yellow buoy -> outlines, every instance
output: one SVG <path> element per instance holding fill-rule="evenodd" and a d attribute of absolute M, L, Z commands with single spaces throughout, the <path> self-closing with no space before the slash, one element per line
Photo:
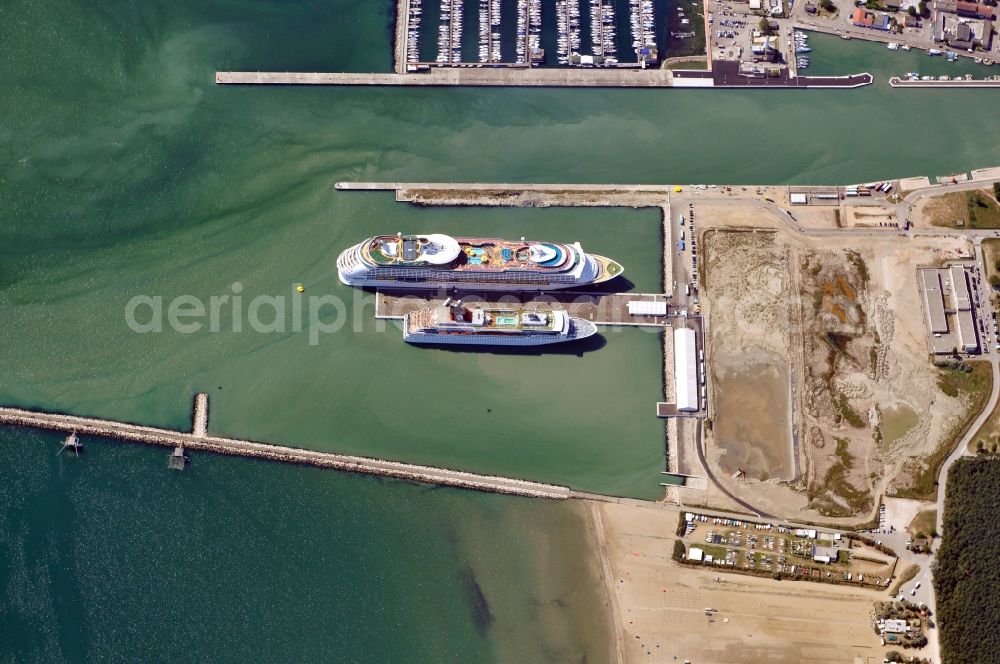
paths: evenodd
<path fill-rule="evenodd" d="M 682 192 L 682 187 L 680 186 L 675 186 L 674 189 L 675 192 L 678 193 Z"/>
<path fill-rule="evenodd" d="M 301 284 L 296 284 L 295 288 L 296 292 L 301 293 L 305 290 L 303 285 Z"/>

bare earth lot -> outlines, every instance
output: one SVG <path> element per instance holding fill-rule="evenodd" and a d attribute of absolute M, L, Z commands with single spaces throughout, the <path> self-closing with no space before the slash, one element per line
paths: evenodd
<path fill-rule="evenodd" d="M 960 239 L 916 238 L 901 242 L 891 234 L 863 238 L 811 237 L 790 233 L 769 211 L 733 204 L 697 203 L 702 236 L 702 263 L 712 380 L 705 447 L 717 476 L 737 495 L 761 510 L 799 519 L 831 518 L 856 522 L 872 512 L 877 494 L 904 495 L 925 489 L 931 478 L 923 459 L 950 440 L 972 401 L 961 391 L 941 386 L 943 372 L 928 360 L 922 305 L 915 279 L 915 268 L 969 255 L 972 246 Z M 757 377 L 755 403 L 736 403 L 729 394 L 736 385 L 745 391 L 754 373 Z M 781 386 L 767 376 L 784 376 Z"/>

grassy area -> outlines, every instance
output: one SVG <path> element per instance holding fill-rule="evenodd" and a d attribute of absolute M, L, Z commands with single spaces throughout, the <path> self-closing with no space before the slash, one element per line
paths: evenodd
<path fill-rule="evenodd" d="M 1000 279 L 1000 269 L 998 269 L 998 260 L 1000 260 L 1000 239 L 984 239 L 982 243 L 985 265 L 985 277 L 988 283 L 992 283 Z"/>
<path fill-rule="evenodd" d="M 970 227 L 977 229 L 995 229 L 1000 228 L 1000 206 L 988 190 L 966 192 L 966 199 Z"/>
<path fill-rule="evenodd" d="M 702 3 L 681 2 L 675 5 L 671 5 L 671 9 L 668 13 L 668 35 L 666 45 L 666 57 L 691 56 L 701 56 L 706 54 L 705 24 Z M 676 38 L 672 35 L 676 33 L 694 34 L 683 38 Z M 684 10 L 683 16 L 677 12 L 675 6 Z M 680 24 L 683 19 L 689 20 L 687 25 Z"/>
<path fill-rule="evenodd" d="M 722 546 L 700 543 L 691 545 L 701 549 L 707 555 L 711 555 L 715 559 L 725 559 L 727 550 L 726 547 Z"/>
<path fill-rule="evenodd" d="M 918 533 L 927 536 L 931 536 L 936 532 L 937 514 L 937 509 L 923 510 L 916 515 L 908 526 L 907 531 L 911 536 L 916 537 Z"/>
<path fill-rule="evenodd" d="M 984 189 L 966 192 L 954 192 L 935 197 L 929 201 L 924 211 L 932 225 L 951 228 L 962 227 L 977 229 L 1000 229 L 1000 206 L 990 190 Z"/>
<path fill-rule="evenodd" d="M 708 68 L 707 58 L 703 57 L 696 57 L 696 58 L 677 60 L 665 64 L 665 68 L 672 70 L 704 70 Z"/>
<path fill-rule="evenodd" d="M 970 441 L 968 448 L 970 452 L 979 453 L 989 452 L 990 453 L 1000 453 L 1000 404 L 999 402 L 986 421 L 976 434 Z"/>
<path fill-rule="evenodd" d="M 968 206 L 964 192 L 953 192 L 934 197 L 927 202 L 924 212 L 931 225 L 950 228 L 967 226 L 969 221 L 968 214 Z"/>
<path fill-rule="evenodd" d="M 910 486 L 897 492 L 897 497 L 925 500 L 935 500 L 937 492 L 937 476 L 944 461 L 983 409 L 992 389 L 992 371 L 989 362 L 974 362 L 970 364 L 972 370 L 967 372 L 957 368 L 939 368 L 938 386 L 946 395 L 962 398 L 967 406 L 960 419 L 934 452 L 924 459 L 924 463 L 912 466 L 908 469 L 913 472 L 913 479 Z"/>
<path fill-rule="evenodd" d="M 993 636 L 1000 621 L 1000 604 L 995 590 L 1000 586 L 1000 565 L 995 564 L 1000 554 L 1000 538 L 994 537 L 994 523 L 997 518 L 996 496 L 1000 495 L 1000 464 L 994 459 L 972 458 L 958 460 L 949 472 L 944 518 L 944 535 L 939 550 L 933 579 L 937 601 L 937 621 L 939 626 L 943 662 L 997 662 L 996 647 Z"/>

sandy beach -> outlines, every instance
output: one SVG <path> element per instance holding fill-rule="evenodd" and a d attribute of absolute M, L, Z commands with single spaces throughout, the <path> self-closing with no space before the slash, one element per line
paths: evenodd
<path fill-rule="evenodd" d="M 805 582 L 796 582 L 721 572 L 715 568 L 690 568 L 672 560 L 678 514 L 654 505 L 591 503 L 596 550 L 601 558 L 614 617 L 617 660 L 624 663 L 689 661 L 693 664 L 719 663 L 794 662 L 869 664 L 881 662 L 885 651 L 871 627 L 872 602 L 881 596 L 880 592 Z"/>

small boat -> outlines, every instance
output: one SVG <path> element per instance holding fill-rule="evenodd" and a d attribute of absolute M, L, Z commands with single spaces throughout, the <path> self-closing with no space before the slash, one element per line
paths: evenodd
<path fill-rule="evenodd" d="M 847 34 L 842 34 L 840 38 L 844 40 L 850 40 L 851 38 L 851 36 Z"/>
<path fill-rule="evenodd" d="M 899 48 L 904 51 L 909 51 L 911 50 L 911 46 L 909 45 L 904 44 Z"/>
<path fill-rule="evenodd" d="M 803 53 L 807 53 L 811 52 L 812 49 L 808 47 L 798 47 L 795 49 L 795 53 L 799 54 Z"/>
<path fill-rule="evenodd" d="M 931 48 L 933 49 L 928 49 L 927 54 L 929 56 L 938 56 L 943 54 L 943 51 L 936 49 Z"/>
<path fill-rule="evenodd" d="M 796 30 L 793 35 L 797 38 L 807 38 L 807 36 L 804 32 Z"/>
<path fill-rule="evenodd" d="M 898 50 L 900 45 L 899 44 L 894 42 L 891 42 L 887 44 L 887 48 L 890 50 L 894 51 Z"/>

